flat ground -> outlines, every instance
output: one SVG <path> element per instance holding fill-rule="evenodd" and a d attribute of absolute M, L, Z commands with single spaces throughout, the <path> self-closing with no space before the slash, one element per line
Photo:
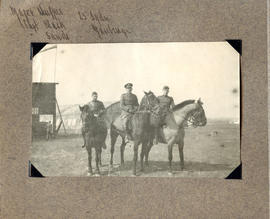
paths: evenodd
<path fill-rule="evenodd" d="M 173 177 L 213 177 L 224 178 L 232 172 L 240 163 L 240 132 L 238 124 L 230 124 L 224 121 L 213 121 L 208 123 L 205 127 L 199 128 L 190 128 L 186 129 L 186 133 L 184 150 L 185 162 L 185 168 L 182 172 L 180 169 L 178 148 L 175 144 L 173 151 Z M 45 176 L 87 176 L 88 160 L 86 149 L 81 147 L 83 140 L 81 136 L 57 137 L 59 138 L 48 141 L 42 140 L 34 140 L 31 147 L 31 161 L 36 168 Z M 113 167 L 109 171 L 110 149 L 110 140 L 108 135 L 107 140 L 107 149 L 102 151 L 102 160 L 101 175 L 122 176 L 130 176 L 132 173 L 133 148 L 130 144 L 126 146 L 125 155 L 125 163 L 123 167 L 120 167 L 120 145 L 121 139 L 119 138 L 115 146 L 114 161 Z M 149 158 L 149 167 L 146 167 L 144 173 L 138 172 L 138 176 L 164 177 L 168 177 L 168 156 L 167 147 L 164 143 L 152 147 Z M 93 166 L 95 171 L 95 163 L 93 157 Z M 139 169 L 139 162 L 137 168 Z"/>

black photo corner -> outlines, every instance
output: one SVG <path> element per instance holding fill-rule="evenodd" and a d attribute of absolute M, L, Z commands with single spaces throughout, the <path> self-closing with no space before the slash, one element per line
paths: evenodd
<path fill-rule="evenodd" d="M 238 167 L 231 172 L 225 179 L 242 179 L 242 162 Z"/>
<path fill-rule="evenodd" d="M 45 47 L 48 43 L 44 43 L 38 42 L 40 43 L 36 42 L 32 42 L 30 48 L 30 59 L 31 61 L 33 57 L 38 53 L 39 53 L 39 51 Z"/>
<path fill-rule="evenodd" d="M 28 166 L 29 170 L 28 168 L 29 173 L 29 177 L 40 177 L 38 178 L 44 177 L 36 168 L 31 162 L 30 160 Z"/>
<path fill-rule="evenodd" d="M 228 39 L 226 40 L 240 55 L 241 56 L 242 54 L 242 40 L 238 39 Z"/>

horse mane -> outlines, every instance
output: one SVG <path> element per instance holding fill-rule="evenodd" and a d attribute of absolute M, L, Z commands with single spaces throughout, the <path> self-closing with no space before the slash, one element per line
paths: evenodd
<path fill-rule="evenodd" d="M 120 104 L 119 106 L 120 102 L 121 101 L 117 101 L 117 102 L 111 104 L 105 108 L 105 111 L 108 112 L 110 110 L 114 111 L 115 108 L 118 108 L 116 109 L 120 108 Z"/>
<path fill-rule="evenodd" d="M 118 102 L 113 103 L 106 107 L 106 110 L 111 108 L 120 103 L 120 101 L 116 101 Z"/>
<path fill-rule="evenodd" d="M 179 110 L 180 109 L 186 106 L 187 105 L 191 104 L 195 102 L 195 100 L 194 100 L 188 99 L 190 100 L 186 100 L 174 106 L 173 111 Z"/>
<path fill-rule="evenodd" d="M 89 110 L 90 108 L 88 104 L 83 105 L 81 108 L 82 108 L 82 112 L 83 110 L 84 112 Z"/>

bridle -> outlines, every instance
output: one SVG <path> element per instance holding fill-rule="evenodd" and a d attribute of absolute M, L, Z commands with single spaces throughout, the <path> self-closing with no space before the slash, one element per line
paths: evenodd
<path fill-rule="evenodd" d="M 202 112 L 202 110 L 201 109 L 198 109 L 194 110 L 194 112 L 186 118 L 185 119 L 187 126 L 191 126 L 195 128 L 199 126 L 200 126 L 201 122 L 200 119 L 199 119 Z"/>
<path fill-rule="evenodd" d="M 92 120 L 90 115 L 89 112 L 83 112 L 86 113 L 86 116 L 84 120 L 82 119 L 82 115 L 81 117 L 82 123 L 82 127 L 86 130 L 90 129 L 89 128 L 89 124 L 91 123 L 91 119 Z"/>
<path fill-rule="evenodd" d="M 146 93 L 147 106 L 146 110 L 153 114 L 155 116 L 159 116 L 159 113 L 154 110 L 155 107 L 158 108 L 158 106 L 154 106 L 154 105 L 150 103 L 149 99 L 147 94 Z"/>

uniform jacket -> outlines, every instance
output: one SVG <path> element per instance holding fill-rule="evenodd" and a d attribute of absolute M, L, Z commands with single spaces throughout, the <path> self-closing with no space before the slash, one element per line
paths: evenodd
<path fill-rule="evenodd" d="M 89 104 L 88 104 L 90 108 L 91 112 L 92 110 L 94 114 L 99 114 L 105 110 L 105 108 L 103 102 L 102 102 L 98 100 L 94 101 L 89 102 Z"/>
<path fill-rule="evenodd" d="M 139 105 L 138 100 L 136 95 L 131 93 L 126 93 L 121 95 L 120 103 L 120 107 L 122 111 L 122 114 L 128 114 L 132 113 L 136 111 Z"/>
<path fill-rule="evenodd" d="M 161 108 L 163 111 L 163 112 L 167 112 L 166 113 L 175 106 L 173 98 L 169 96 L 161 95 L 163 96 L 158 96 L 158 100 Z"/>

